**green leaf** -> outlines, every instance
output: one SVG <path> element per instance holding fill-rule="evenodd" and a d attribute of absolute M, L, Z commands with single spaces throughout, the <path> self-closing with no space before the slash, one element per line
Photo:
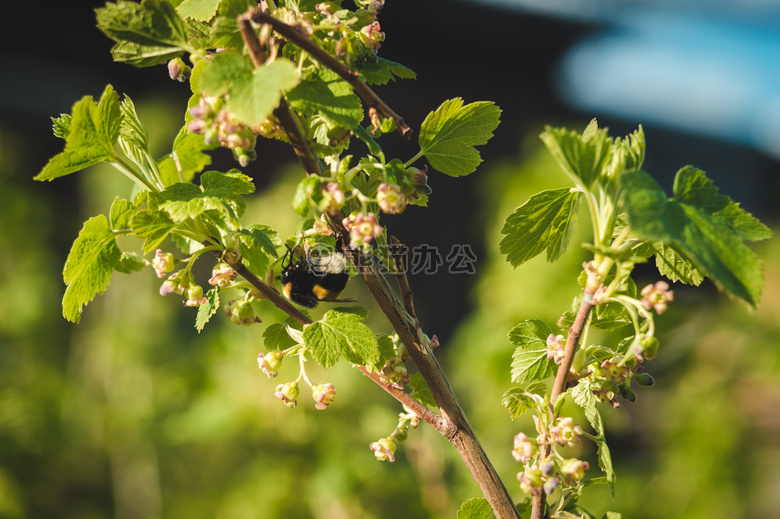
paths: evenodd
<path fill-rule="evenodd" d="M 512 369 L 511 374 L 513 383 L 528 383 L 543 380 L 555 374 L 558 367 L 553 360 L 547 360 L 547 339 L 553 332 L 549 325 L 539 319 L 529 319 L 517 325 L 508 332 L 509 341 L 518 346 L 513 354 Z"/>
<path fill-rule="evenodd" d="M 376 62 L 365 61 L 360 65 L 359 70 L 360 75 L 367 84 L 380 85 L 384 85 L 391 81 L 395 81 L 396 77 L 404 79 L 416 79 L 416 73 L 404 66 L 395 62 L 379 57 Z"/>
<path fill-rule="evenodd" d="M 62 114 L 57 118 L 52 117 L 52 129 L 53 133 L 56 137 L 61 138 L 66 140 L 70 132 L 70 128 L 72 117 L 70 114 Z"/>
<path fill-rule="evenodd" d="M 184 49 L 188 49 L 187 34 L 184 22 L 171 4 L 163 0 L 145 0 L 140 4 L 134 2 L 121 0 L 116 3 L 107 3 L 105 7 L 96 9 L 98 28 L 117 43 L 111 51 L 115 61 L 125 62 L 138 67 L 144 67 L 162 63 L 182 54 Z"/>
<path fill-rule="evenodd" d="M 275 257 L 278 257 L 275 241 L 265 232 L 268 231 L 272 231 L 269 227 L 255 224 L 240 230 L 239 234 L 245 243 L 250 243 L 254 246 L 262 248 L 267 253 Z M 274 232 L 274 236 L 278 239 L 278 235 Z"/>
<path fill-rule="evenodd" d="M 508 389 L 502 396 L 502 405 L 509 411 L 511 419 L 514 420 L 524 414 L 527 410 L 536 408 L 537 402 L 531 393 L 519 387 Z"/>
<path fill-rule="evenodd" d="M 507 219 L 501 232 L 508 235 L 501 240 L 499 247 L 500 252 L 507 255 L 507 260 L 516 267 L 547 249 L 547 260 L 552 262 L 559 258 L 566 250 L 574 230 L 573 227 L 580 199 L 580 193 L 572 191 L 568 188 L 543 191 L 529 198 L 527 202 L 518 208 Z"/>
<path fill-rule="evenodd" d="M 254 67 L 241 56 L 231 52 L 218 53 L 212 61 L 205 64 L 197 80 L 193 82 L 193 88 L 197 91 L 213 95 L 228 94 L 227 110 L 240 121 L 250 125 L 259 124 L 271 115 L 273 110 L 277 107 L 284 92 L 296 86 L 299 81 L 299 73 L 292 63 L 284 59 L 276 60 L 258 68 Z"/>
<path fill-rule="evenodd" d="M 79 322 L 83 306 L 90 302 L 98 294 L 102 294 L 108 286 L 115 266 L 119 264 L 121 257 L 121 252 L 116 243 L 115 237 L 109 226 L 108 221 L 104 215 L 99 215 L 86 221 L 71 249 L 66 262 L 63 273 L 64 281 L 68 285 L 63 298 L 63 317 L 72 322 Z"/>
<path fill-rule="evenodd" d="M 116 231 L 130 228 L 130 221 L 132 217 L 138 210 L 133 204 L 126 200 L 116 197 L 114 200 L 110 209 L 109 218 L 111 228 Z"/>
<path fill-rule="evenodd" d="M 609 512 L 605 512 L 601 519 L 622 519 L 622 515 L 621 513 L 613 512 L 607 511 Z"/>
<path fill-rule="evenodd" d="M 310 75 L 287 94 L 287 100 L 290 107 L 294 110 L 308 114 L 316 114 L 320 115 L 333 124 L 348 129 L 355 128 L 363 118 L 363 110 L 359 97 L 353 93 L 352 87 L 337 74 L 327 69 L 323 69 Z"/>
<path fill-rule="evenodd" d="M 438 405 L 435 400 L 421 373 L 418 372 L 411 375 L 408 385 L 412 397 L 417 401 L 429 409 L 436 410 L 438 409 Z"/>
<path fill-rule="evenodd" d="M 179 182 L 191 182 L 195 175 L 200 172 L 212 162 L 211 156 L 203 151 L 217 147 L 216 143 L 209 145 L 205 143 L 203 135 L 190 133 L 184 126 L 175 139 L 172 152 L 159 160 L 158 164 L 163 182 L 167 186 Z"/>
<path fill-rule="evenodd" d="M 757 302 L 763 281 L 760 262 L 754 252 L 743 243 L 742 238 L 747 233 L 740 225 L 753 219 L 743 211 L 733 208 L 729 200 L 716 194 L 715 186 L 709 186 L 694 168 L 685 168 L 679 171 L 675 184 L 675 197 L 669 200 L 653 178 L 641 171 L 626 173 L 621 179 L 623 198 L 630 227 L 640 238 L 667 243 L 677 247 L 689 258 L 695 262 L 697 268 L 708 275 L 718 287 L 754 306 Z M 762 235 L 757 232 L 752 236 Z"/>
<path fill-rule="evenodd" d="M 328 311 L 321 320 L 313 323 L 304 329 L 304 335 L 305 343 L 310 349 L 315 360 L 321 365 L 326 368 L 332 365 L 342 356 L 351 363 L 361 365 L 375 363 L 379 356 L 377 340 L 370 328 L 361 322 L 366 316 L 365 309 L 343 308 L 335 308 Z"/>
<path fill-rule="evenodd" d="M 273 323 L 267 327 L 263 334 L 264 344 L 268 351 L 281 351 L 295 345 L 296 341 L 292 339 L 287 330 L 288 326 L 287 324 L 279 323 Z"/>
<path fill-rule="evenodd" d="M 221 0 L 183 0 L 175 9 L 182 18 L 189 18 L 201 21 L 209 21 L 216 13 Z"/>
<path fill-rule="evenodd" d="M 433 112 L 428 115 L 421 126 L 419 137 L 420 154 L 425 155 L 434 169 L 451 176 L 463 176 L 474 172 L 482 160 L 475 146 L 485 144 L 493 136 L 493 132 L 499 123 L 501 110 L 491 102 L 476 102 L 463 106 L 462 98 L 456 98 L 444 102 Z"/>
<path fill-rule="evenodd" d="M 559 165 L 575 183 L 589 187 L 602 171 L 609 158 L 612 141 L 608 136 L 606 129 L 598 129 L 595 118 L 581 135 L 575 131 L 570 131 L 564 128 L 557 128 L 547 127 L 540 137 Z"/>
<path fill-rule="evenodd" d="M 718 189 L 702 170 L 689 166 L 684 166 L 676 175 L 673 191 L 674 195 L 673 200 L 694 206 L 709 213 L 717 223 L 729 227 L 736 236 L 745 241 L 758 241 L 771 238 L 773 234 L 771 230 L 747 212 L 740 208 L 738 204 L 726 196 L 718 194 Z"/>
<path fill-rule="evenodd" d="M 217 311 L 220 305 L 218 289 L 212 288 L 206 295 L 206 303 L 198 306 L 195 328 L 200 333 L 210 319 Z"/>
<path fill-rule="evenodd" d="M 373 372 L 379 372 L 386 362 L 396 356 L 397 352 L 390 336 L 386 335 L 377 335 L 378 350 L 379 354 L 378 359 L 374 362 L 366 364 L 366 367 Z"/>
<path fill-rule="evenodd" d="M 112 160 L 113 150 L 119 136 L 122 119 L 118 97 L 112 86 L 107 85 L 97 105 L 91 96 L 85 96 L 73 106 L 71 118 L 64 151 L 52 157 L 40 173 L 36 176 L 34 180 L 51 180 L 78 171 L 105 160 Z M 59 125 L 60 131 L 63 125 Z"/>
<path fill-rule="evenodd" d="M 227 172 L 213 171 L 209 171 L 203 174 L 201 178 L 201 185 L 204 191 L 204 195 L 209 197 L 229 199 L 234 198 L 239 195 L 250 194 L 256 190 L 251 178 L 236 169 L 232 169 Z"/>
<path fill-rule="evenodd" d="M 145 259 L 132 252 L 131 253 L 123 252 L 122 253 L 120 260 L 114 267 L 115 270 L 119 272 L 129 274 L 133 272 L 140 272 L 150 264 Z"/>
<path fill-rule="evenodd" d="M 174 222 L 162 211 L 145 209 L 138 212 L 131 218 L 130 225 L 135 235 L 145 239 L 143 247 L 144 255 L 156 249 L 168 235 L 174 226 Z"/>
<path fill-rule="evenodd" d="M 473 498 L 463 503 L 457 513 L 457 519 L 486 519 L 493 516 L 493 511 L 486 498 L 478 497 L 480 498 Z"/>
<path fill-rule="evenodd" d="M 173 184 L 154 196 L 159 201 L 159 207 L 167 212 L 173 221 L 180 222 L 200 215 L 210 209 L 222 210 L 227 207 L 229 213 L 236 212 L 239 216 L 245 208 L 245 203 L 241 195 L 252 193 L 254 189 L 254 185 L 249 177 L 234 169 L 225 173 L 217 171 L 209 171 L 202 174 L 200 187 L 189 183 L 179 183 Z"/>
<path fill-rule="evenodd" d="M 659 241 L 652 244 L 655 254 L 656 265 L 660 274 L 665 276 L 672 281 L 677 281 L 691 285 L 698 286 L 704 278 L 704 274 L 677 246 Z"/>
<path fill-rule="evenodd" d="M 596 440 L 597 448 L 597 455 L 599 466 L 605 474 L 608 483 L 611 491 L 614 497 L 614 485 L 616 478 L 609 447 L 605 439 L 603 437 Z"/>

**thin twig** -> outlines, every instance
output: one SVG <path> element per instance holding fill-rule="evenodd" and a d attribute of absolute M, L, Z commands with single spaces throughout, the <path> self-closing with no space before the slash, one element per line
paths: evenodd
<path fill-rule="evenodd" d="M 293 148 L 307 175 L 321 175 L 321 169 L 316 157 L 308 144 L 300 124 L 289 108 L 283 95 L 273 112 L 284 129 Z M 238 18 L 239 28 L 254 65 L 259 69 L 266 61 L 265 51 L 251 23 L 249 16 L 245 14 Z"/>
<path fill-rule="evenodd" d="M 403 300 L 406 311 L 416 320 L 417 320 L 414 308 L 413 299 L 413 293 L 408 282 L 406 274 L 406 267 L 403 256 L 400 252 L 392 256 L 396 269 L 396 277 Z M 399 249 L 403 246 L 395 236 L 390 236 L 391 243 Z"/>
<path fill-rule="evenodd" d="M 571 369 L 575 355 L 579 347 L 581 337 L 593 306 L 593 298 L 595 291 L 587 287 L 583 294 L 583 299 L 573 323 L 568 332 L 567 340 L 564 350 L 564 355 L 559 366 L 550 395 L 550 401 L 551 413 L 557 399 L 566 389 Z M 545 515 L 546 496 L 542 493 L 533 498 L 531 519 L 543 519 Z M 540 459 L 545 459 L 550 453 L 550 445 L 540 445 Z"/>
<path fill-rule="evenodd" d="M 323 65 L 334 71 L 352 86 L 355 91 L 365 100 L 369 107 L 374 107 L 384 115 L 394 120 L 398 133 L 406 139 L 410 141 L 413 131 L 405 122 L 402 117 L 397 114 L 379 98 L 377 94 L 364 82 L 359 77 L 359 73 L 345 65 L 311 41 L 308 37 L 293 27 L 264 12 L 258 7 L 248 12 L 246 16 L 250 17 L 255 22 L 259 24 L 269 24 L 279 34 L 307 52 Z"/>
<path fill-rule="evenodd" d="M 425 340 L 421 337 L 422 333 L 416 321 L 403 306 L 389 286 L 385 278 L 379 274 L 373 258 L 363 257 L 357 249 L 349 248 L 347 253 L 354 265 L 359 266 L 359 272 L 367 287 L 403 343 L 427 384 L 439 407 L 442 418 L 451 426 L 445 436 L 458 451 L 494 512 L 499 519 L 521 519 L 516 509 L 510 496 L 478 440 L 439 363 Z M 340 221 L 333 219 L 338 232 L 346 233 Z"/>

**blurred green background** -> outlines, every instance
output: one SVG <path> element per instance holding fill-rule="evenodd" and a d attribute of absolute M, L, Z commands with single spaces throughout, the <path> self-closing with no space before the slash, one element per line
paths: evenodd
<path fill-rule="evenodd" d="M 109 42 L 93 28 L 91 6 L 81 6 L 39 20 L 50 37 L 38 50 L 29 48 L 6 86 L 27 101 L 0 103 L 0 486 L 0 518 L 406 518 L 452 517 L 462 501 L 480 494 L 452 447 L 426 425 L 411 433 L 392 464 L 376 462 L 368 444 L 392 432 L 401 407 L 358 372 L 344 365 L 311 374 L 315 381 L 337 384 L 337 400 L 325 411 L 316 411 L 305 394 L 293 411 L 273 397 L 274 387 L 298 374 L 289 364 L 271 382 L 256 368 L 263 327 L 280 318 L 273 308 L 261 307 L 262 326 L 236 327 L 218 314 L 201 335 L 194 331 L 195 311 L 157 293 L 159 281 L 150 270 L 130 276 L 116 273 L 107 292 L 88 305 L 79 326 L 61 319 L 62 265 L 84 219 L 107 211 L 114 196 L 131 188 L 114 170 L 99 168 L 44 184 L 30 180 L 62 144 L 50 135 L 48 117 L 64 111 L 83 94 L 98 95 L 107 81 L 132 97 L 161 155 L 178 129 L 187 93 L 166 79 L 163 68 L 139 71 L 109 63 Z M 477 276 L 436 275 L 411 278 L 416 304 L 427 333 L 443 339 L 438 354 L 482 443 L 514 497 L 523 498 L 514 477 L 520 466 L 510 457 L 513 434 L 533 429 L 526 418 L 511 423 L 499 400 L 508 387 L 512 347 L 505 334 L 516 323 L 535 316 L 554 324 L 578 290 L 575 279 L 585 255 L 576 246 L 555 265 L 538 258 L 514 271 L 497 253 L 503 219 L 537 190 L 567 185 L 536 137 L 546 123 L 582 129 L 593 114 L 572 113 L 553 100 L 546 81 L 558 47 L 517 55 L 529 77 L 523 85 L 501 80 L 501 63 L 486 56 L 470 61 L 473 43 L 451 34 L 471 11 L 453 9 L 453 25 L 425 32 L 445 4 L 431 1 L 431 8 L 418 7 L 416 21 L 406 18 L 403 2 L 387 9 L 385 56 L 411 66 L 421 80 L 391 85 L 380 93 L 414 125 L 448 96 L 496 100 L 505 112 L 495 139 L 482 150 L 487 162 L 466 180 L 430 176 L 434 192 L 430 209 L 410 208 L 402 216 L 384 218 L 393 233 L 410 245 L 433 243 L 446 252 L 452 244 L 470 243 L 478 254 Z M 776 239 L 755 246 L 765 262 L 766 287 L 760 306 L 753 312 L 719 294 L 710 284 L 694 289 L 676 286 L 676 303 L 659 321 L 661 351 L 647 366 L 657 386 L 638 390 L 639 402 L 604 412 L 618 478 L 614 500 L 605 487 L 590 490 L 585 502 L 597 515 L 612 509 L 629 518 L 780 517 L 780 329 L 780 246 Z M 778 214 L 751 193 L 777 193 L 777 162 L 736 147 L 682 137 L 648 127 L 648 171 L 665 180 L 688 161 L 706 170 L 725 191 L 772 226 Z M 299 174 L 289 151 L 263 142 L 249 171 L 260 188 L 246 213 L 288 235 L 297 223 L 288 205 Z M 531 18 L 516 19 L 531 39 L 548 29 L 563 43 L 584 29 Z M 453 62 L 432 61 L 418 49 L 438 40 L 450 41 Z M 69 22 L 80 24 L 91 45 L 79 47 L 62 35 Z M 411 147 L 389 139 L 388 152 L 408 157 Z M 615 134 L 630 131 L 636 124 L 605 119 Z M 377 333 L 391 330 L 375 309 L 370 322 Z M 592 449 L 584 443 L 571 454 L 587 458 L 596 472 Z M 353 280 L 346 295 L 367 301 L 359 281 Z M 651 267 L 639 268 L 640 284 L 657 280 Z M 490 26 L 483 14 L 480 37 L 489 44 Z M 218 154 L 215 167 L 233 166 Z M 469 62 L 468 82 L 459 67 Z"/>

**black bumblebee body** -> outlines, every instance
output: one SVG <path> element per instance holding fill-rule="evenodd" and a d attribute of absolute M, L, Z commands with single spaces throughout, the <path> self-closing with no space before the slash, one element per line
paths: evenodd
<path fill-rule="evenodd" d="M 319 301 L 334 302 L 344 301 L 337 299 L 344 289 L 349 278 L 347 267 L 347 258 L 342 249 L 338 247 L 335 251 L 319 255 L 314 255 L 309 251 L 297 261 L 293 263 L 295 254 L 293 250 L 288 248 L 289 261 L 286 266 L 282 263 L 283 269 L 279 277 L 284 295 L 293 302 L 308 308 L 314 308 Z"/>

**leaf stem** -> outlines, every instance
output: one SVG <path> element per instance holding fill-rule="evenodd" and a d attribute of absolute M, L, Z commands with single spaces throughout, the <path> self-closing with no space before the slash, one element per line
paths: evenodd
<path fill-rule="evenodd" d="M 564 356 L 558 369 L 555 380 L 550 393 L 550 413 L 553 414 L 553 408 L 559 396 L 565 391 L 569 375 L 575 355 L 579 347 L 581 337 L 584 331 L 593 306 L 594 288 L 587 286 L 583 293 L 583 298 L 574 321 L 568 332 L 567 340 L 564 350 Z M 546 502 L 546 495 L 540 495 L 533 498 L 531 519 L 543 519 Z M 540 445 L 540 459 L 545 459 L 550 453 L 549 445 Z"/>

